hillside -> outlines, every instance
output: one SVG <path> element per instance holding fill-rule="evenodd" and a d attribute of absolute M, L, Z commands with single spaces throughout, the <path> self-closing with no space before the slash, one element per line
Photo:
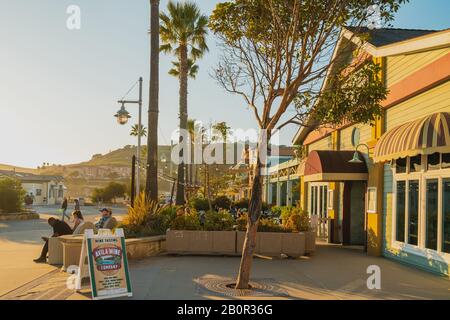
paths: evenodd
<path fill-rule="evenodd" d="M 0 164 L 0 170 L 12 171 L 15 170 L 18 172 L 29 173 L 33 174 L 37 174 L 38 173 L 37 169 L 29 168 L 18 167 L 16 166 L 4 164 Z"/>

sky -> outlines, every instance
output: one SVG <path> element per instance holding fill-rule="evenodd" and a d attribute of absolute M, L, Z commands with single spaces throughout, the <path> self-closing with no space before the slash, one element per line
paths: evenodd
<path fill-rule="evenodd" d="M 0 163 L 26 167 L 36 167 L 43 163 L 68 164 L 89 160 L 93 154 L 104 153 L 132 144 L 136 144 L 136 138 L 129 135 L 131 125 L 137 123 L 138 108 L 132 104 L 128 109 L 133 117 L 127 126 L 119 126 L 113 116 L 120 107 L 116 101 L 128 91 L 141 75 L 144 79 L 144 124 L 148 102 L 149 54 L 149 0 L 0 0 L 0 126 Z M 207 40 L 211 51 L 199 62 L 200 70 L 197 80 L 189 80 L 189 117 L 201 121 L 206 124 L 225 121 L 233 128 L 249 129 L 255 127 L 253 115 L 240 98 L 224 92 L 210 76 L 220 54 L 215 38 L 211 34 Z M 412 0 L 399 10 L 393 27 L 421 29 L 450 29 L 450 0 Z M 171 135 L 178 125 L 178 80 L 167 74 L 173 58 L 162 54 L 160 68 L 160 95 L 159 144 L 170 144 Z M 65 24 L 69 16 L 66 11 L 70 5 L 77 5 L 81 10 L 81 29 L 69 30 Z M 204 14 L 210 14 L 219 0 L 195 0 Z M 280 143 L 289 144 L 297 129 L 294 125 L 282 130 Z M 136 88 L 128 94 L 127 99 L 137 99 L 138 92 Z M 161 0 L 161 11 L 166 8 L 168 0 Z"/>

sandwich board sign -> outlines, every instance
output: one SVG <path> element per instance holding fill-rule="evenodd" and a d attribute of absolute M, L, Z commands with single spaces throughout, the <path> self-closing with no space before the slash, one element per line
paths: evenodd
<path fill-rule="evenodd" d="M 123 297 L 132 297 L 131 281 L 130 280 L 124 233 L 122 229 L 116 229 L 114 234 L 109 230 L 105 229 L 101 229 L 95 236 L 93 230 L 86 230 L 83 241 L 78 275 L 76 289 L 80 290 L 82 279 L 89 276 L 91 285 L 92 296 L 93 300 Z"/>

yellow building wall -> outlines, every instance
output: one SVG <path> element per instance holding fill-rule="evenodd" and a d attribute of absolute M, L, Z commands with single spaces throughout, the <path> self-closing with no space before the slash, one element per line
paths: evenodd
<path fill-rule="evenodd" d="M 332 150 L 332 140 L 331 135 L 329 135 L 313 143 L 308 146 L 308 152 L 310 152 L 320 150 Z"/>
<path fill-rule="evenodd" d="M 389 87 L 402 80 L 411 74 L 419 70 L 427 65 L 444 56 L 450 52 L 450 46 L 449 48 L 439 49 L 423 52 L 405 55 L 401 55 L 397 56 L 387 57 L 386 66 L 387 76 L 386 78 L 387 82 L 387 86 Z"/>
<path fill-rule="evenodd" d="M 450 81 L 449 81 L 436 87 L 408 100 L 391 108 L 386 111 L 386 129 L 390 130 L 407 122 L 415 120 L 437 112 L 450 112 Z"/>
<path fill-rule="evenodd" d="M 372 127 L 368 124 L 357 124 L 341 130 L 340 133 L 340 150 L 355 150 L 355 146 L 352 145 L 352 135 L 354 128 L 358 128 L 360 131 L 360 139 L 359 143 L 367 144 L 372 138 L 371 135 L 372 131 Z M 360 151 L 363 152 L 367 152 L 362 148 Z"/>

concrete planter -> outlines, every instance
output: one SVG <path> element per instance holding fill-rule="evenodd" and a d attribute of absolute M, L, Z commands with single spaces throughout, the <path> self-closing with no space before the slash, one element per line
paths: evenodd
<path fill-rule="evenodd" d="M 306 240 L 305 247 L 305 253 L 309 255 L 313 254 L 315 252 L 316 248 L 316 233 L 311 231 L 306 231 L 308 232 L 304 232 Z"/>
<path fill-rule="evenodd" d="M 208 254 L 231 255 L 241 255 L 245 237 L 245 232 L 225 231 L 168 231 L 166 235 L 167 243 L 167 252 L 174 254 Z M 305 254 L 306 241 L 306 237 L 304 233 L 276 233 L 258 232 L 256 244 L 255 253 L 268 256 L 279 256 L 283 254 L 293 257 L 299 257 Z"/>
<path fill-rule="evenodd" d="M 170 230 L 166 232 L 167 250 L 168 253 L 179 254 L 235 254 L 235 245 L 236 241 L 235 239 L 236 235 L 234 231 L 182 231 Z"/>
<path fill-rule="evenodd" d="M 38 214 L 34 212 L 21 212 L 19 213 L 0 213 L 0 221 L 14 221 L 27 220 L 40 219 L 39 214 Z"/>
<path fill-rule="evenodd" d="M 138 260 L 157 255 L 160 253 L 165 251 L 166 247 L 165 235 L 161 236 L 131 239 L 126 239 L 127 256 L 129 260 Z M 73 236 L 69 235 L 67 236 L 62 236 L 58 238 L 62 244 L 63 255 L 63 262 L 62 260 L 64 271 L 70 266 L 73 265 L 79 266 L 83 236 Z"/>

